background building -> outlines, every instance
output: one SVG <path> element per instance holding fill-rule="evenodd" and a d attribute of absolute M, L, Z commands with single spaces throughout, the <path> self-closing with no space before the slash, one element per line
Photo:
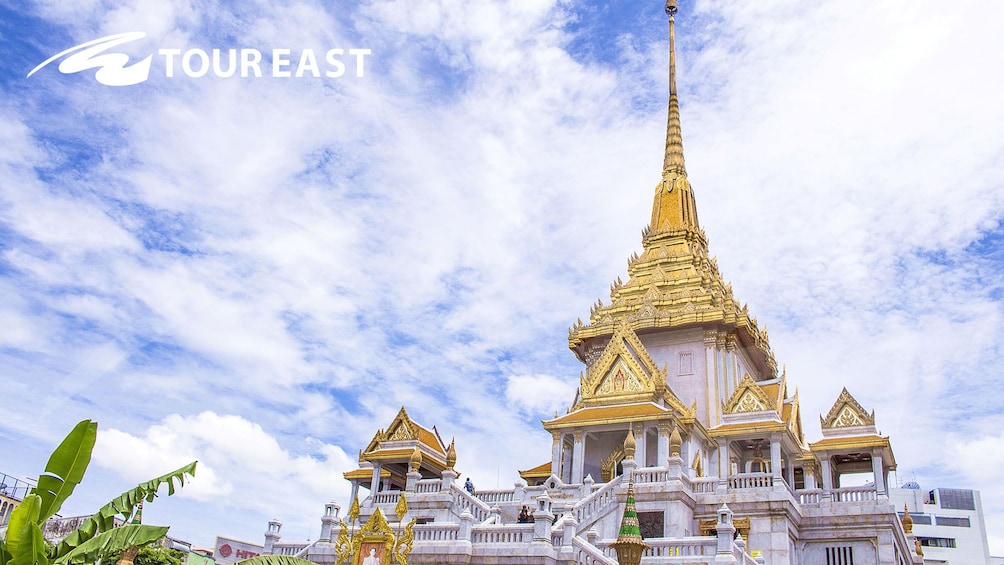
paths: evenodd
<path fill-rule="evenodd" d="M 911 482 L 898 489 L 891 489 L 891 500 L 900 511 L 901 517 L 908 511 L 913 524 L 913 530 L 923 548 L 925 564 L 958 563 L 989 563 L 991 559 L 987 542 L 987 535 L 979 492 L 967 489 L 938 488 L 930 491 L 922 490 L 918 484 Z"/>

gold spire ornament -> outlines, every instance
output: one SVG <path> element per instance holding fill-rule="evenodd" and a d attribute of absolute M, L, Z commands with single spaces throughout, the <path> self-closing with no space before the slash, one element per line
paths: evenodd
<path fill-rule="evenodd" d="M 423 460 L 423 456 L 421 452 L 420 448 L 417 443 L 409 460 L 411 472 L 418 472 Z"/>
<path fill-rule="evenodd" d="M 350 521 L 354 523 L 358 517 L 360 513 L 360 505 L 357 496 L 350 506 L 348 514 Z"/>
<path fill-rule="evenodd" d="M 671 456 L 674 457 L 679 457 L 680 455 L 682 444 L 682 438 L 678 426 L 675 426 L 671 435 L 669 439 Z"/>
<path fill-rule="evenodd" d="M 404 515 L 407 513 L 408 507 L 406 499 L 405 493 L 401 492 L 398 502 L 395 508 L 395 513 L 399 521 L 403 520 Z"/>
<path fill-rule="evenodd" d="M 609 545 L 616 550 L 618 565 L 639 565 L 643 551 L 649 547 L 644 543 L 641 533 L 634 499 L 633 482 L 629 482 L 625 508 L 618 535 L 617 540 Z"/>
<path fill-rule="evenodd" d="M 675 18 L 678 8 L 676 0 L 667 0 L 665 10 L 669 18 L 670 35 L 669 50 L 669 104 L 666 143 L 664 161 L 664 173 L 671 172 L 685 174 L 685 165 L 683 152 L 682 131 L 676 83 L 675 46 L 675 31 L 674 26 Z"/>
<path fill-rule="evenodd" d="M 457 453 L 455 447 L 455 438 L 451 439 L 451 443 L 447 450 L 446 457 L 447 469 L 453 470 L 456 463 L 457 457 Z"/>
<path fill-rule="evenodd" d="M 650 228 L 653 234 L 683 229 L 699 230 L 695 201 L 686 173 L 683 146 L 679 99 L 676 84 L 675 31 L 675 16 L 678 10 L 676 0 L 668 0 L 664 9 L 669 17 L 669 96 L 666 141 L 662 179 L 656 189 L 652 218 Z"/>
<path fill-rule="evenodd" d="M 623 444 L 624 458 L 633 460 L 635 455 L 636 447 L 636 441 L 633 434 L 631 427 L 629 427 L 628 432 L 626 436 Z"/>

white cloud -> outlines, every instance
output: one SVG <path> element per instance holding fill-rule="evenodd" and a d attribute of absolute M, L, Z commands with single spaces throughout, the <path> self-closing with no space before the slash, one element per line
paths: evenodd
<path fill-rule="evenodd" d="M 113 471 L 128 483 L 138 483 L 174 470 L 194 460 L 199 461 L 195 476 L 175 495 L 198 501 L 203 512 L 210 516 L 246 513 L 251 516 L 269 516 L 280 508 L 285 510 L 284 522 L 291 531 L 304 532 L 315 522 L 327 500 L 348 498 L 348 486 L 340 474 L 355 467 L 355 463 L 341 448 L 310 437 L 303 438 L 303 453 L 294 454 L 280 444 L 279 440 L 256 423 L 239 416 L 206 411 L 192 416 L 171 415 L 135 435 L 116 429 L 100 430 L 94 453 L 95 463 Z M 195 535 L 203 521 L 192 518 L 189 524 L 176 524 L 177 535 Z M 230 535 L 256 530 L 262 524 L 241 524 L 243 530 Z"/>
<path fill-rule="evenodd" d="M 549 458 L 550 440 L 534 418 L 568 406 L 580 366 L 566 349 L 565 330 L 620 275 L 646 221 L 659 168 L 665 113 L 665 23 L 657 7 L 623 6 L 598 23 L 583 17 L 599 5 L 544 2 L 373 2 L 332 11 L 312 2 L 204 6 L 180 1 L 151 10 L 139 2 L 39 5 L 39 15 L 81 41 L 127 26 L 147 27 L 153 42 L 209 46 L 228 34 L 243 45 L 360 45 L 375 49 L 365 79 L 334 82 L 213 80 L 154 81 L 132 91 L 92 88 L 86 76 L 35 75 L 30 83 L 7 83 L 0 107 L 0 214 L 5 366 L 11 367 L 2 425 L 13 454 L 19 437 L 52 438 L 82 416 L 102 419 L 101 464 L 128 471 L 130 480 L 142 480 L 198 457 L 206 466 L 188 495 L 212 507 L 226 488 L 248 516 L 224 518 L 194 535 L 205 541 L 220 528 L 263 530 L 263 516 L 314 523 L 324 501 L 348 490 L 332 467 L 359 448 L 405 404 L 419 421 L 457 438 L 461 467 L 485 489 Z M 934 487 L 958 477 L 928 445 L 954 421 L 977 439 L 997 425 L 996 376 L 1001 322 L 1001 259 L 973 248 L 1004 216 L 1000 94 L 1004 48 L 995 27 L 1003 5 L 982 2 L 844 5 L 719 1 L 684 6 L 678 21 L 679 77 L 688 168 L 712 250 L 736 293 L 771 330 L 773 347 L 799 392 L 809 439 L 819 436 L 813 423 L 846 384 L 892 438 L 900 468 Z M 45 394 L 45 423 L 22 411 Z M 994 492 L 986 476 L 977 473 L 960 484 Z M 291 502 L 280 495 L 286 483 L 304 488 Z M 47 55 L 67 47 L 32 38 Z"/>
<path fill-rule="evenodd" d="M 563 411 L 571 405 L 576 387 L 574 383 L 548 375 L 514 375 L 508 377 L 505 395 L 510 405 L 531 414 L 542 414 L 546 417 L 550 416 L 552 412 Z"/>

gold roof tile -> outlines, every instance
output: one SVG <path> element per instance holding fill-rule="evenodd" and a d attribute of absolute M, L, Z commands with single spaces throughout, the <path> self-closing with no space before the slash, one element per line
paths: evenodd
<path fill-rule="evenodd" d="M 669 416 L 673 413 L 667 409 L 650 402 L 607 406 L 600 406 L 583 408 L 551 420 L 543 421 L 545 429 L 559 428 L 586 423 L 607 423 L 627 421 L 635 421 L 650 418 L 654 416 Z"/>

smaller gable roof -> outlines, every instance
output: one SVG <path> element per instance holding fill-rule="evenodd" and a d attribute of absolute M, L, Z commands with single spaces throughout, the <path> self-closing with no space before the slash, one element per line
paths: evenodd
<path fill-rule="evenodd" d="M 820 416 L 821 428 L 825 430 L 837 428 L 845 428 L 875 425 L 874 410 L 869 414 L 850 394 L 845 386 L 826 417 Z"/>
<path fill-rule="evenodd" d="M 778 410 L 777 395 L 777 389 L 771 390 L 770 396 L 747 372 L 740 381 L 736 389 L 727 402 L 723 403 L 723 414 L 730 414 Z M 777 387 L 776 383 L 772 386 Z"/>

